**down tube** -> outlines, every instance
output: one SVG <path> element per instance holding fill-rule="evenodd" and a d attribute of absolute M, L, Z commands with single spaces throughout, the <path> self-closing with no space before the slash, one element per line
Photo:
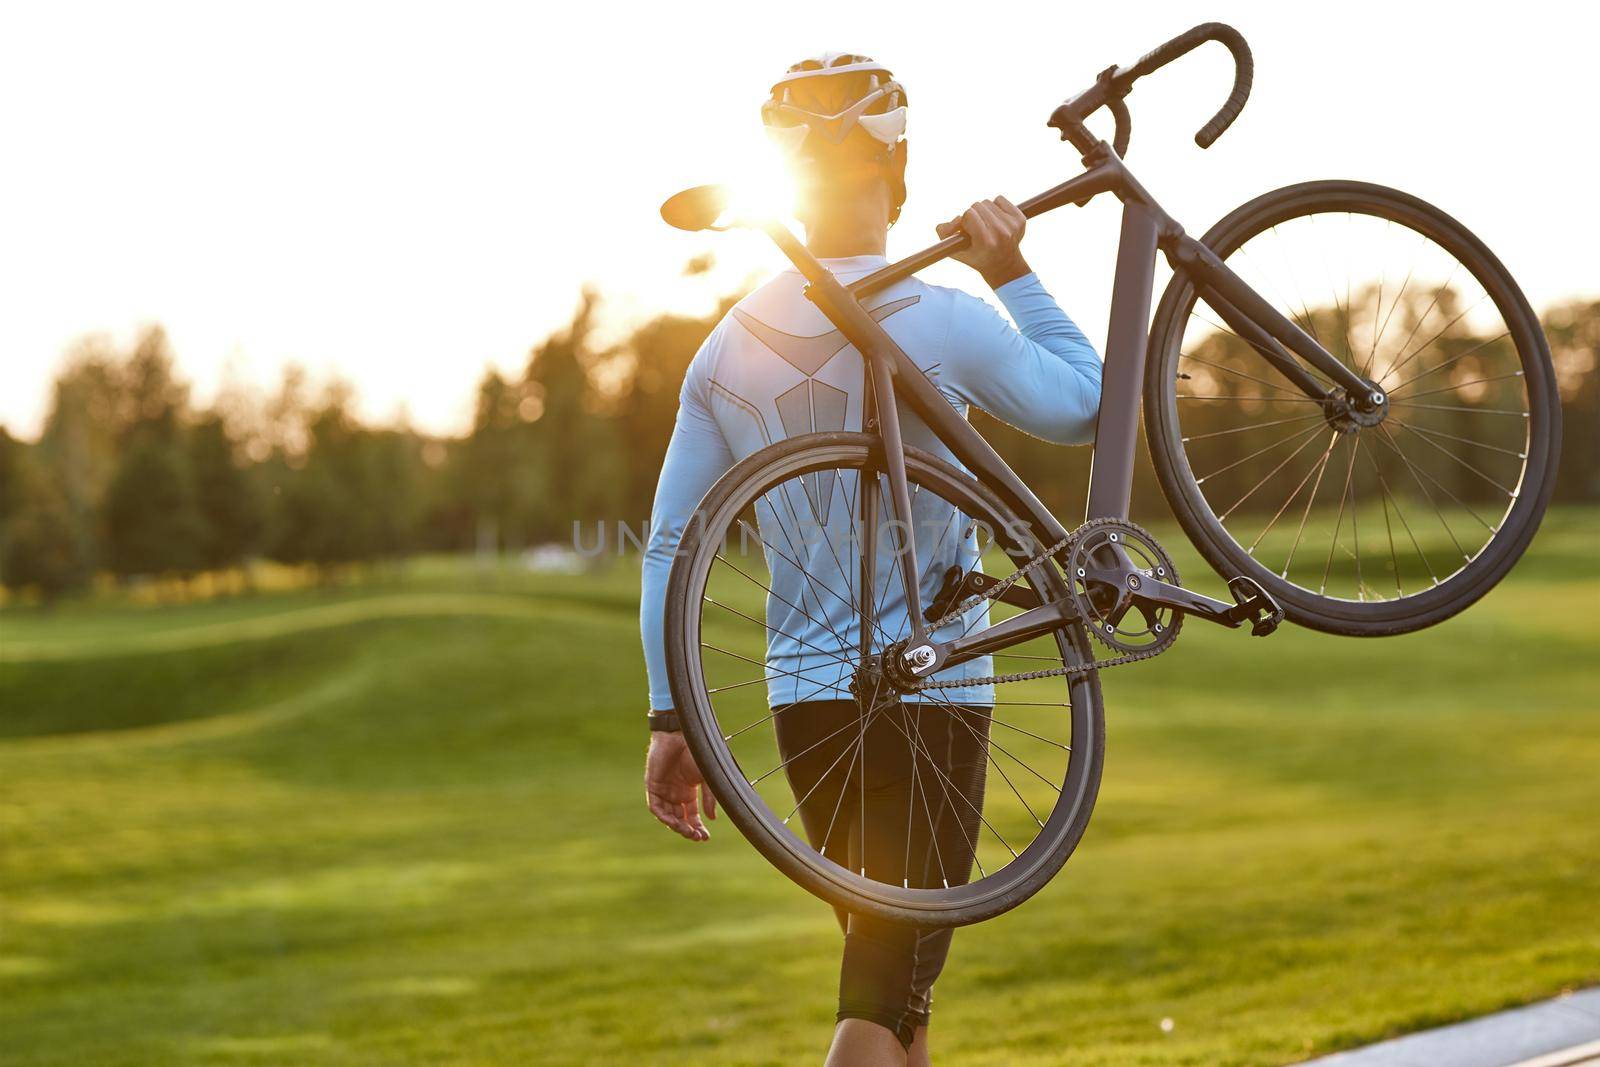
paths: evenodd
<path fill-rule="evenodd" d="M 1148 332 L 1158 232 L 1157 214 L 1145 204 L 1129 200 L 1124 204 L 1103 372 L 1100 410 L 1098 414 L 1086 518 L 1126 518 L 1129 512 Z"/>

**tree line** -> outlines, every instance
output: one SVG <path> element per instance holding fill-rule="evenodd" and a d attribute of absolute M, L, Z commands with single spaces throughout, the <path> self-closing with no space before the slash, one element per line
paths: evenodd
<path fill-rule="evenodd" d="M 101 574 L 122 582 L 151 578 L 186 580 L 204 572 L 231 573 L 241 587 L 249 585 L 250 562 L 262 559 L 306 567 L 331 580 L 353 565 L 381 564 L 424 551 L 512 551 L 540 542 L 572 540 L 573 524 L 647 515 L 657 466 L 673 423 L 678 385 L 693 354 L 734 298 L 724 299 L 709 316 L 662 314 L 602 348 L 593 338 L 598 297 L 585 291 L 571 322 L 532 348 L 520 375 L 488 369 L 478 383 L 472 429 L 462 436 L 433 436 L 399 422 L 377 426 L 357 419 L 353 387 L 339 380 L 313 389 L 305 372 L 292 366 L 271 394 L 230 386 L 204 407 L 194 403 L 165 330 L 150 326 L 124 351 L 100 335 L 78 341 L 55 379 L 43 428 L 35 441 L 20 440 L 0 426 L 0 579 L 7 589 L 51 599 L 85 589 Z"/>
<path fill-rule="evenodd" d="M 313 390 L 303 372 L 292 367 L 272 394 L 227 387 L 208 406 L 194 404 L 165 331 L 149 327 L 124 351 L 98 336 L 77 343 L 54 382 L 48 414 L 37 441 L 20 441 L 0 427 L 0 578 L 7 588 L 51 599 L 87 588 L 98 574 L 125 581 L 149 577 L 187 579 L 203 572 L 233 573 L 245 587 L 254 559 L 304 566 L 329 579 L 351 566 L 399 560 L 422 551 L 512 551 L 545 541 L 571 543 L 575 524 L 623 521 L 637 529 L 647 517 L 660 460 L 671 432 L 682 376 L 695 351 L 736 298 L 730 295 L 704 316 L 664 313 L 605 346 L 596 342 L 597 295 L 586 291 L 570 323 L 532 348 L 520 375 L 487 370 L 479 381 L 471 430 L 460 436 L 429 436 L 401 422 L 372 426 L 355 417 L 352 387 L 338 381 Z M 1600 502 L 1600 301 L 1572 301 L 1550 309 L 1544 321 L 1557 364 L 1567 421 L 1558 500 Z M 1081 510 L 1090 450 L 1053 447 L 977 414 L 980 427 L 1027 480 L 1068 520 Z M 1135 512 L 1165 507 L 1146 461 L 1135 480 Z"/>

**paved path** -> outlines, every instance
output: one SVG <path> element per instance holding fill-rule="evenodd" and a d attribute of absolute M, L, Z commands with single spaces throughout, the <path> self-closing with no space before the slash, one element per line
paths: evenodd
<path fill-rule="evenodd" d="M 1600 986 L 1535 1004 L 1311 1061 L 1303 1067 L 1600 1067 Z"/>

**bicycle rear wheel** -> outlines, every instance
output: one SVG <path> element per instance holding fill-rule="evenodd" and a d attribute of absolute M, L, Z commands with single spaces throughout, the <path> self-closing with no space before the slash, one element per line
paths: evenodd
<path fill-rule="evenodd" d="M 1102 702 L 1094 671 L 992 687 L 957 684 L 973 678 L 1092 664 L 1085 634 L 1075 625 L 936 676 L 943 687 L 912 695 L 880 689 L 851 691 L 865 664 L 910 633 L 895 551 L 905 532 L 889 521 L 887 479 L 873 464 L 874 439 L 851 432 L 796 437 L 756 453 L 730 470 L 708 494 L 684 536 L 669 581 L 665 625 L 671 689 L 691 752 L 724 812 L 768 860 L 807 890 L 849 911 L 930 927 L 970 924 L 1007 910 L 1038 891 L 1059 869 L 1084 833 L 1097 792 L 1103 755 Z M 1007 575 L 1043 548 L 992 490 L 941 459 L 907 450 L 921 601 L 931 605 L 952 567 L 965 574 L 982 558 Z M 1045 561 L 1027 568 L 1019 586 L 1052 603 L 1069 595 L 1054 564 Z M 985 604 L 965 612 L 936 635 L 944 640 L 987 625 Z"/>
<path fill-rule="evenodd" d="M 1504 575 L 1531 542 L 1553 488 L 1560 429 L 1559 397 L 1547 345 L 1536 317 L 1508 272 L 1481 242 L 1450 216 L 1408 194 L 1362 182 L 1326 181 L 1283 188 L 1244 204 L 1202 238 L 1248 284 L 1348 366 L 1378 382 L 1391 398 L 1383 419 L 1369 426 L 1333 414 L 1289 384 L 1252 346 L 1230 330 L 1181 274 L 1168 285 L 1152 325 L 1144 402 L 1147 438 L 1159 481 L 1181 524 L 1206 560 L 1223 576 L 1249 575 L 1274 594 L 1291 620 L 1322 631 L 1361 636 L 1403 633 L 1437 623 L 1477 601 Z"/>

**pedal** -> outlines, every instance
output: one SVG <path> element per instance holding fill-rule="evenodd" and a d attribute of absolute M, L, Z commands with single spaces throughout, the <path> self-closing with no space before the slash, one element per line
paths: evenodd
<path fill-rule="evenodd" d="M 1254 579 L 1240 575 L 1229 580 L 1227 586 L 1236 603 L 1226 614 L 1235 625 L 1250 622 L 1252 636 L 1267 636 L 1274 632 L 1284 617 L 1283 609 L 1268 592 Z"/>
<path fill-rule="evenodd" d="M 946 615 L 959 603 L 975 595 L 986 593 L 1001 581 L 976 570 L 963 574 L 958 567 L 951 567 L 946 571 L 941 588 L 924 612 L 925 621 L 932 622 Z M 1014 584 L 1000 594 L 998 599 L 1002 602 L 1024 609 L 1040 606 L 1041 602 L 1035 592 L 1018 584 Z"/>

